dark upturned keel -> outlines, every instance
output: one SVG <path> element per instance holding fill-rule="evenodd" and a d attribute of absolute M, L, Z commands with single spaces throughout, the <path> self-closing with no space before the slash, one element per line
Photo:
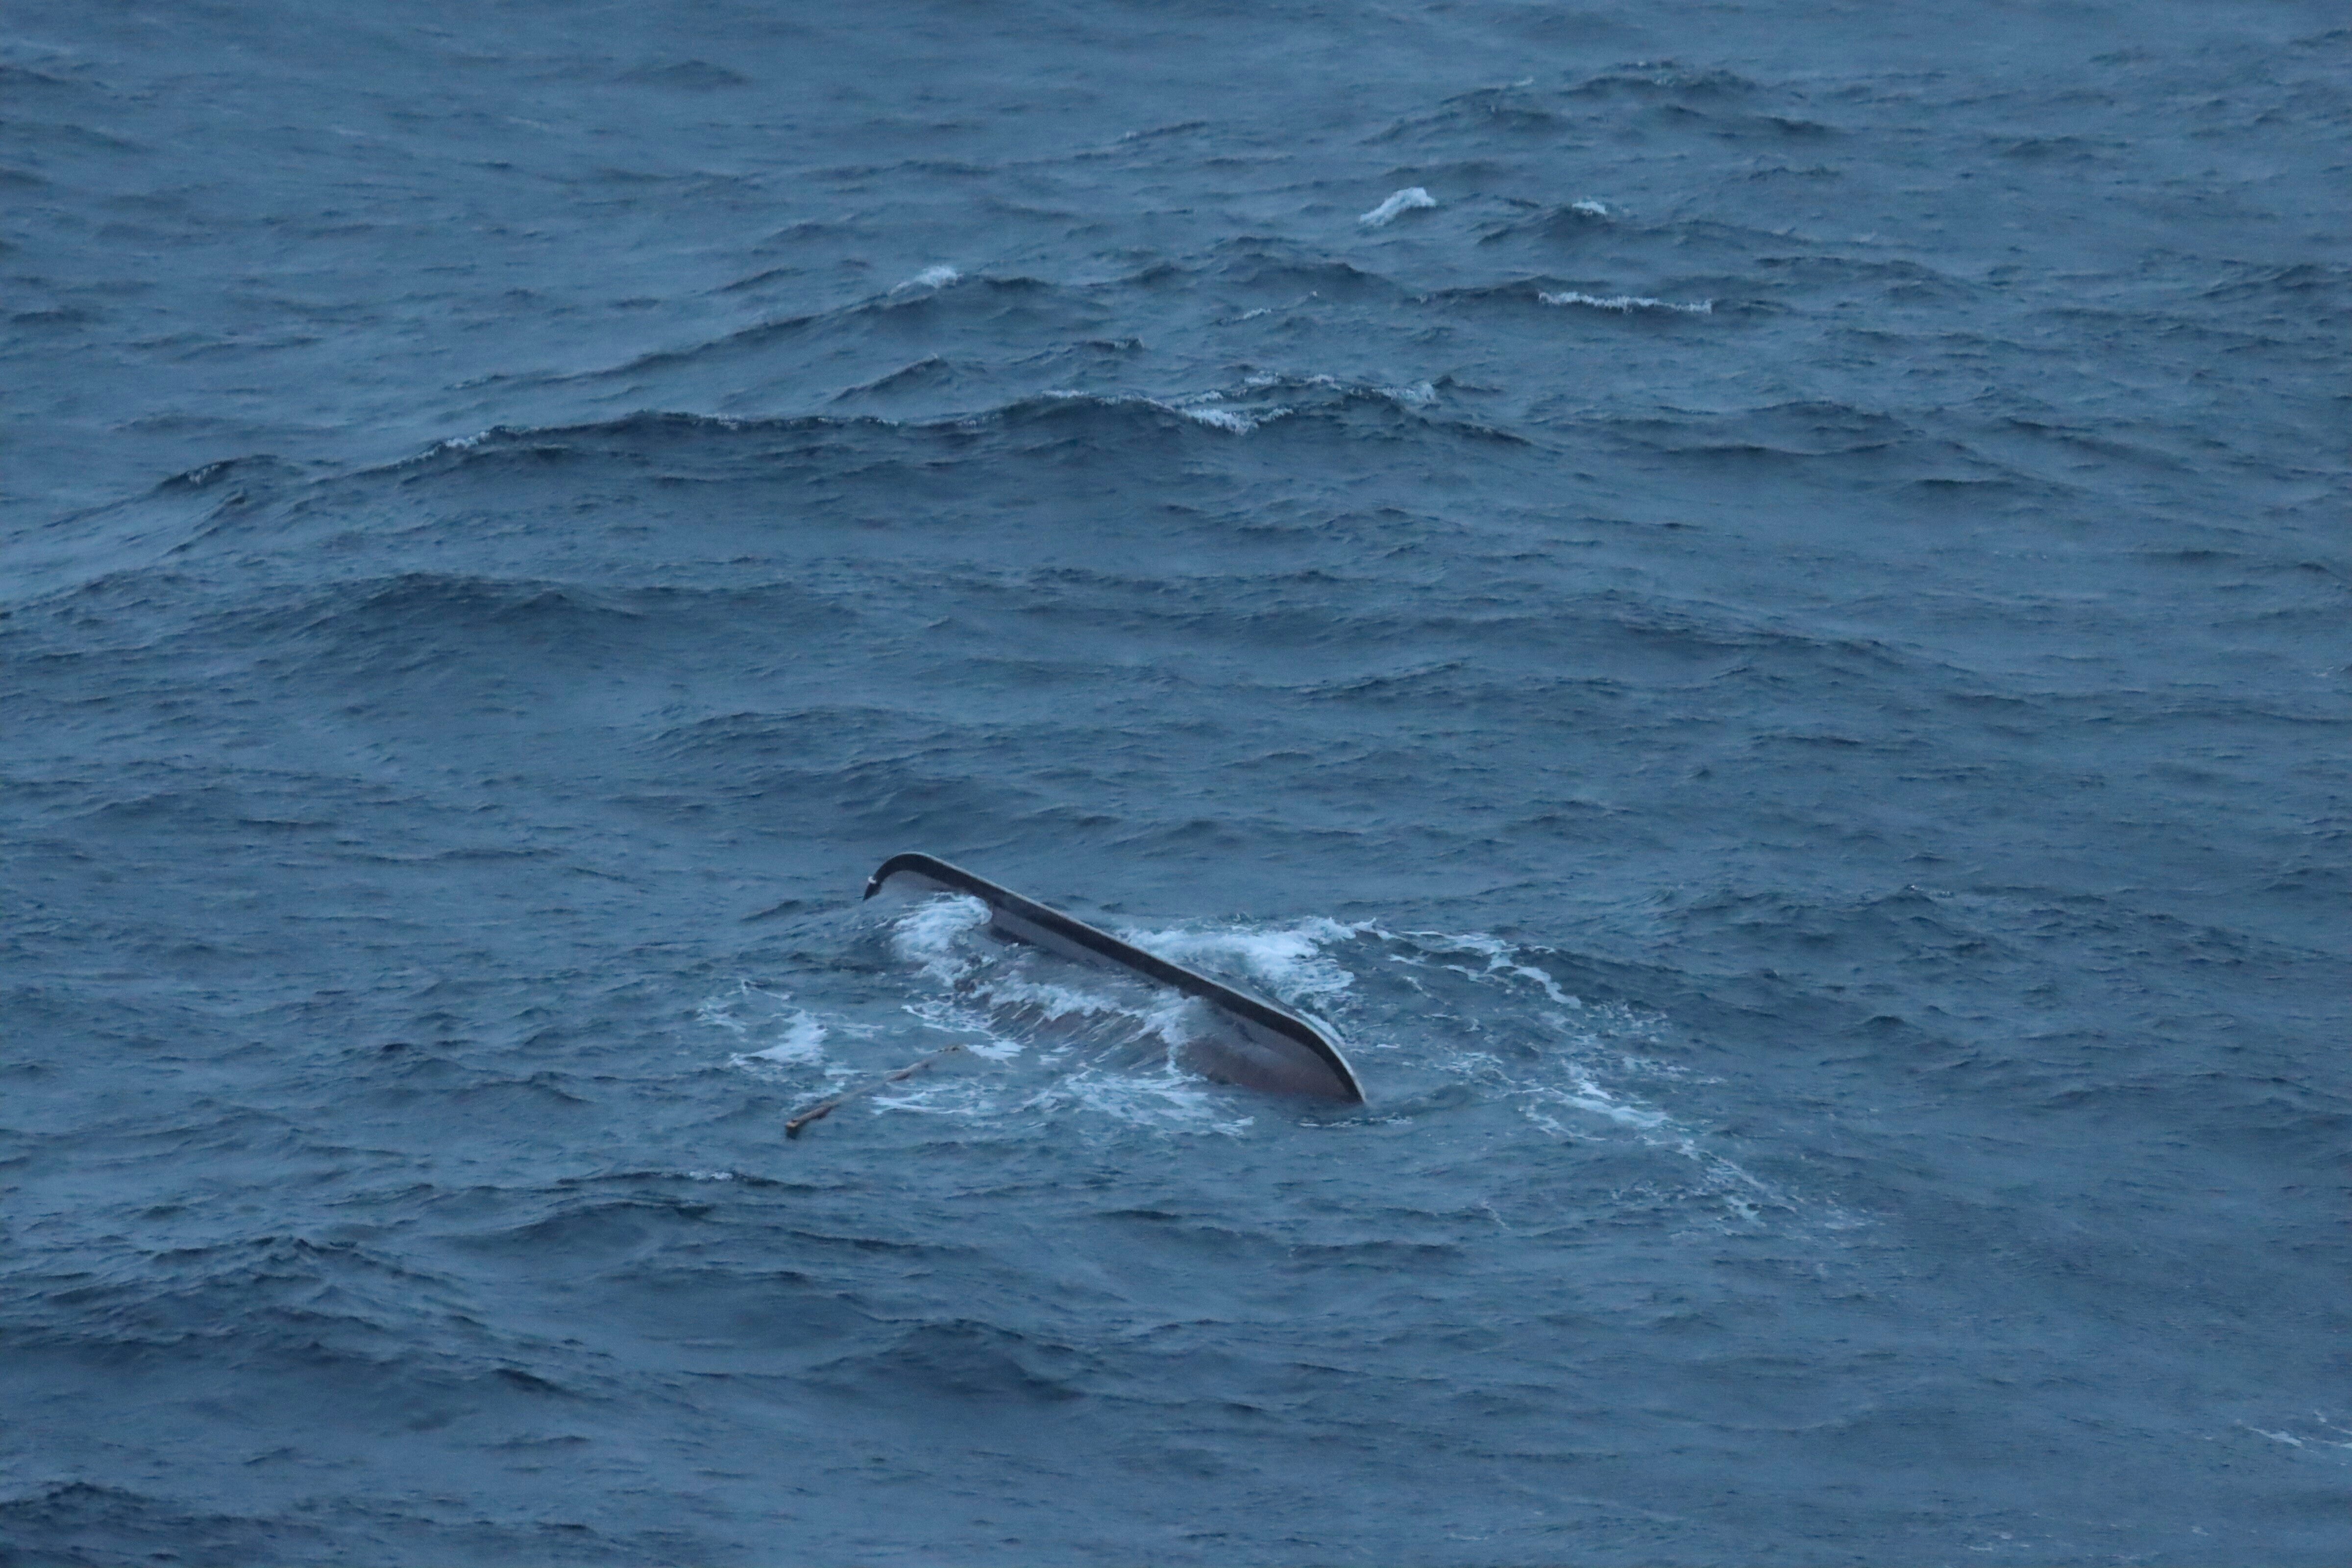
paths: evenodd
<path fill-rule="evenodd" d="M 1244 1087 L 1362 1103 L 1363 1092 L 1337 1045 L 1313 1025 L 1278 1007 L 1175 963 L 929 855 L 911 851 L 887 858 L 870 878 L 864 895 L 870 899 L 888 887 L 917 892 L 949 891 L 978 898 L 988 906 L 992 931 L 1079 963 L 1115 967 L 1192 996 L 1207 1005 L 1216 1026 L 1187 1047 L 1188 1064 L 1211 1078 Z"/>

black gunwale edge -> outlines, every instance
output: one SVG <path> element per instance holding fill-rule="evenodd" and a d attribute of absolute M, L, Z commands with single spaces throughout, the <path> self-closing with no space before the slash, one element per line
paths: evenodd
<path fill-rule="evenodd" d="M 936 857 L 921 852 L 905 852 L 889 857 L 869 878 L 863 897 L 873 899 L 890 877 L 901 871 L 915 871 L 1045 928 L 1085 949 L 1171 987 L 1200 998 L 1306 1046 L 1330 1068 L 1354 1103 L 1364 1103 L 1362 1089 L 1336 1045 L 1304 1019 L 1217 981 L 1164 959 Z"/>

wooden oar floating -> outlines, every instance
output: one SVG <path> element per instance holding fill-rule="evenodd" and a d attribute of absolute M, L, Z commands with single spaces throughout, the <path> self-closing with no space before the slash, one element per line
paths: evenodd
<path fill-rule="evenodd" d="M 887 858 L 870 878 L 864 895 L 869 899 L 887 891 L 922 894 L 950 892 L 977 898 L 988 908 L 991 931 L 1077 963 L 1119 971 L 1184 994 L 1202 1004 L 1198 1024 L 1182 1050 L 1185 1065 L 1213 1079 L 1255 1089 L 1361 1104 L 1365 1096 L 1336 1042 L 1315 1025 L 1282 1008 L 1180 965 L 935 857 L 912 851 Z M 786 1123 L 789 1137 L 843 1104 L 912 1075 L 961 1047 L 951 1046 L 862 1087 L 811 1106 Z"/>

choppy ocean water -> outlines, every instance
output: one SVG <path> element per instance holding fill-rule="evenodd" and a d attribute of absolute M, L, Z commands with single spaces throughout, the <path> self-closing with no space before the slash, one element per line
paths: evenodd
<path fill-rule="evenodd" d="M 2012 5 L 1947 16 L 1845 6 L 970 7 L 29 5 L 0 16 L 5 510 L 0 510 L 0 1563 L 2340 1563 L 2352 1547 L 2347 1335 L 2348 498 L 2352 33 L 2336 5 Z M 1370 1097 L 1339 1111 L 1204 1083 L 1154 1051 L 1150 995 L 976 941 L 965 905 L 861 906 L 866 873 L 922 847 L 1333 1022 Z M 952 1042 L 969 1049 L 786 1142 L 793 1110 Z"/>

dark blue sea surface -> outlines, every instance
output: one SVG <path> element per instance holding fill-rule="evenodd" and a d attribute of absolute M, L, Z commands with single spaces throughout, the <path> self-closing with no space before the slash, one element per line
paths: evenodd
<path fill-rule="evenodd" d="M 2352 29 L 2339 3 L 1240 5 L 16 2 L 0 18 L 0 1563 L 2340 1563 L 2352 1558 L 2352 1249 L 2344 1228 L 2352 1099 Z M 1171 1060 L 1164 995 L 980 937 L 970 902 L 860 902 L 876 863 L 923 848 L 1332 1023 L 1370 1095 L 1343 1108 L 1210 1083 Z M 967 1047 L 785 1140 L 795 1110 L 953 1043 Z"/>

